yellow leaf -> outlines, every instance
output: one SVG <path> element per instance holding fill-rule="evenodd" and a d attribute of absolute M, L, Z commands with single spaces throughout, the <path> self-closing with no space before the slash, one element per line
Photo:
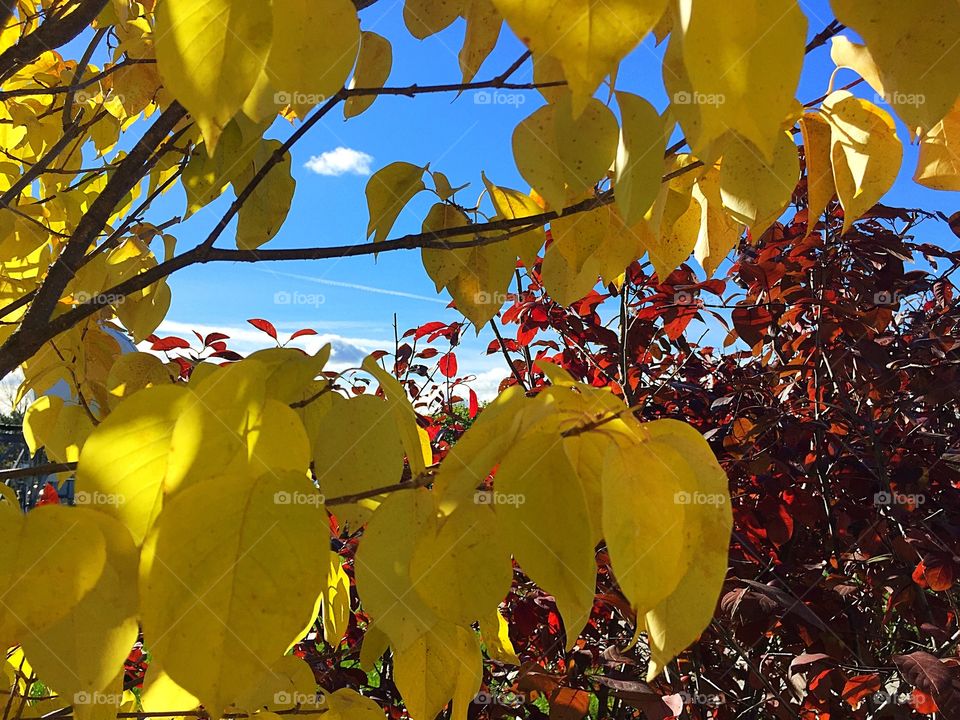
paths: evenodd
<path fill-rule="evenodd" d="M 483 682 L 483 658 L 478 636 L 471 628 L 457 627 L 457 634 L 458 645 L 456 649 L 460 661 L 456 667 L 456 679 L 450 716 L 452 720 L 467 720 L 470 706 L 476 699 Z"/>
<path fill-rule="evenodd" d="M 280 657 L 314 619 L 318 588 L 326 581 L 325 558 L 328 547 L 325 511 L 319 503 L 279 503 L 274 500 L 279 493 L 305 497 L 317 494 L 303 475 L 291 472 L 279 476 L 268 474 L 255 479 L 243 476 L 207 480 L 184 489 L 167 504 L 144 544 L 140 566 L 141 614 L 145 641 L 174 681 L 199 698 L 212 716 L 218 716 L 224 707 L 243 695 L 262 673 L 265 658 Z M 207 521 L 216 516 L 215 526 Z"/>
<path fill-rule="evenodd" d="M 482 178 L 496 213 L 496 219 L 515 219 L 539 215 L 543 213 L 542 209 L 530 195 L 509 188 L 496 186 L 482 172 Z M 545 232 L 542 225 L 533 229 L 517 235 L 508 242 L 516 247 L 518 256 L 525 266 L 529 268 L 534 265 L 539 253 L 545 242 Z"/>
<path fill-rule="evenodd" d="M 887 98 L 887 92 L 881 79 L 880 72 L 869 50 L 865 45 L 854 42 L 843 36 L 836 36 L 831 39 L 831 58 L 838 68 L 850 68 L 859 74 L 881 98 Z"/>
<path fill-rule="evenodd" d="M 89 415 L 80 405 L 64 403 L 61 398 L 53 396 L 40 396 L 28 409 L 24 417 L 24 436 L 32 455 L 42 446 L 50 459 L 55 462 L 76 462 L 87 438 L 93 430 L 93 425 Z"/>
<path fill-rule="evenodd" d="M 179 416 L 191 401 L 191 393 L 183 386 L 163 385 L 145 389 L 120 403 L 90 436 L 80 455 L 77 471 L 76 496 L 118 518 L 130 531 L 136 543 L 140 544 L 159 513 L 162 505 L 174 426 Z"/>
<path fill-rule="evenodd" d="M 170 708 L 195 709 L 199 704 L 199 700 L 189 692 L 178 685 L 162 668 L 160 662 L 157 658 L 152 658 L 146 671 L 141 698 L 142 707 L 145 712 L 161 712 Z"/>
<path fill-rule="evenodd" d="M 917 128 L 930 129 L 949 112 L 960 92 L 960 81 L 956 69 L 960 64 L 960 5 L 954 0 L 930 0 L 919 6 L 894 0 L 877 0 L 867 3 L 850 0 L 832 0 L 831 4 L 839 21 L 859 34 L 864 40 L 878 71 L 882 88 L 874 88 L 893 106 L 912 132 Z"/>
<path fill-rule="evenodd" d="M 291 107 L 302 120 L 312 107 L 337 93 L 343 86 L 354 64 L 360 43 L 360 28 L 355 5 L 349 0 L 272 0 L 274 41 L 266 64 L 266 72 L 280 99 Z"/>
<path fill-rule="evenodd" d="M 359 661 L 361 667 L 368 672 L 374 669 L 376 661 L 380 659 L 389 647 L 390 641 L 389 637 L 379 629 L 375 621 L 371 621 L 366 626 L 361 644 L 361 651 Z"/>
<path fill-rule="evenodd" d="M 479 618 L 479 627 L 488 656 L 493 660 L 502 664 L 515 665 L 519 666 L 520 662 L 509 636 L 509 625 L 507 620 L 499 610 L 495 610 Z"/>
<path fill-rule="evenodd" d="M 138 632 L 137 614 L 138 606 L 136 589 L 138 553 L 127 529 L 116 520 L 102 513 L 80 508 L 70 511 L 69 522 L 81 522 L 97 529 L 101 535 L 106 554 L 106 562 L 97 582 L 66 616 L 47 628 L 33 628 L 22 637 L 22 644 L 35 670 L 45 683 L 64 695 L 83 698 L 95 697 L 108 692 L 137 638 Z M 63 551 L 55 547 L 52 552 Z"/>
<path fill-rule="evenodd" d="M 421 40 L 441 31 L 453 23 L 459 16 L 464 0 L 406 0 L 404 5 L 403 16 L 406 27 L 413 36 Z"/>
<path fill-rule="evenodd" d="M 858 219 L 878 202 L 893 185 L 901 166 L 903 151 L 902 146 L 896 135 L 895 125 L 889 114 L 870 102 L 856 97 L 847 91 L 836 91 L 823 101 L 820 112 L 831 126 L 831 158 L 837 194 L 844 211 L 844 233 Z"/>
<path fill-rule="evenodd" d="M 316 709 L 326 701 L 318 695 L 316 680 L 310 666 L 303 660 L 293 655 L 286 655 L 262 668 L 258 681 L 236 702 L 237 706 L 251 712 L 261 710 L 265 707 L 280 710 L 288 710 L 298 707 L 302 709 Z M 266 713 L 258 713 L 257 718 L 261 717 Z"/>
<path fill-rule="evenodd" d="M 336 552 L 331 550 L 329 554 L 329 561 L 326 585 L 323 596 L 323 624 L 324 640 L 332 646 L 336 647 L 344 637 L 348 629 L 350 616 L 350 581 L 343 567 L 339 556 Z"/>
<path fill-rule="evenodd" d="M 366 195 L 369 213 L 367 236 L 374 235 L 375 242 L 379 242 L 387 238 L 401 211 L 414 196 L 425 188 L 422 177 L 426 168 L 403 162 L 394 162 L 378 171 L 369 180 L 366 187 Z"/>
<path fill-rule="evenodd" d="M 696 539 L 692 546 L 693 559 L 674 591 L 647 612 L 644 619 L 651 651 L 651 658 L 647 678 L 649 682 L 681 651 L 696 640 L 712 619 L 728 566 L 728 550 L 732 525 L 732 515 L 727 478 L 703 437 L 691 425 L 666 418 L 643 425 L 653 442 L 666 443 L 684 457 L 686 463 L 693 469 L 692 473 L 680 472 L 677 477 L 685 484 L 679 497 L 684 503 L 687 527 L 694 528 Z"/>
<path fill-rule="evenodd" d="M 475 664 L 481 657 L 473 631 L 442 621 L 435 625 L 411 644 L 403 649 L 394 648 L 394 677 L 396 685 L 412 720 L 431 720 L 440 713 L 457 692 L 461 675 L 472 678 L 475 673 Z"/>
<path fill-rule="evenodd" d="M 0 641 L 10 648 L 28 634 L 42 632 L 66 618 L 94 589 L 107 569 L 108 555 L 105 536 L 93 515 L 60 505 L 47 505 L 33 510 L 26 515 L 10 512 L 0 513 L 0 584 L 5 590 L 3 606 L 0 610 Z"/>
<path fill-rule="evenodd" d="M 391 44 L 387 39 L 376 33 L 364 30 L 361 35 L 359 54 L 355 71 L 350 83 L 349 88 L 379 88 L 385 84 L 392 68 L 393 57 Z M 371 106 L 376 99 L 375 95 L 348 97 L 344 104 L 344 116 L 348 119 L 359 115 Z"/>
<path fill-rule="evenodd" d="M 622 123 L 616 163 L 615 194 L 617 205 L 626 224 L 632 225 L 640 221 L 653 204 L 660 190 L 664 155 L 667 141 L 666 124 L 652 105 L 643 98 L 629 93 L 618 92 L 616 96 L 621 111 Z"/>
<path fill-rule="evenodd" d="M 133 336 L 134 342 L 138 343 L 143 341 L 156 331 L 166 316 L 172 300 L 171 290 L 166 280 L 163 279 L 142 289 L 128 295 L 114 306 L 118 318 L 124 327 L 128 329 Z M 150 266 L 156 266 L 156 260 L 151 258 Z"/>
<path fill-rule="evenodd" d="M 410 573 L 413 585 L 421 599 L 441 618 L 466 627 L 500 604 L 510 588 L 513 574 L 509 551 L 504 544 L 496 516 L 490 507 L 472 502 L 459 504 L 448 516 L 441 518 L 434 532 L 421 535 L 411 558 Z"/>
<path fill-rule="evenodd" d="M 499 38 L 503 21 L 491 0 L 461 0 L 464 6 L 460 13 L 466 18 L 467 24 L 464 43 L 459 55 L 459 63 L 462 74 L 462 83 L 468 83 L 473 80 L 484 61 L 494 49 Z"/>
<path fill-rule="evenodd" d="M 385 716 L 384 712 L 377 703 L 349 688 L 342 688 L 325 697 L 327 707 L 330 714 L 329 720 L 384 720 Z"/>
<path fill-rule="evenodd" d="M 735 135 L 727 144 L 720 171 L 720 188 L 723 205 L 736 221 L 749 226 L 752 238 L 756 241 L 780 216 L 788 206 L 800 174 L 798 154 L 791 135 L 780 130 L 778 143 L 774 150 L 772 161 L 767 162 L 750 142 Z"/>
<path fill-rule="evenodd" d="M 164 0 L 157 8 L 155 38 L 158 69 L 166 87 L 181 102 L 198 124 L 208 148 L 214 150 L 221 132 L 241 107 L 266 63 L 271 44 L 273 18 L 269 4 L 256 0 Z"/>
<path fill-rule="evenodd" d="M 410 570 L 410 563 L 419 538 L 434 532 L 436 520 L 433 497 L 429 491 L 421 489 L 391 493 L 371 517 L 357 550 L 354 568 L 358 592 L 364 609 L 373 619 L 378 629 L 388 637 L 395 652 L 402 652 L 426 633 L 437 623 L 437 616 L 413 589 Z"/>
<path fill-rule="evenodd" d="M 387 402 L 371 395 L 362 395 L 348 400 L 331 391 L 314 402 L 318 416 L 315 421 L 320 429 L 311 439 L 315 473 L 321 490 L 327 497 L 339 497 L 363 492 L 399 481 L 403 470 L 404 449 L 399 429 Z"/>
<path fill-rule="evenodd" d="M 647 34 L 657 23 L 667 7 L 667 0 L 494 0 L 494 4 L 520 39 L 529 45 L 535 56 L 548 55 L 559 61 L 574 96 L 574 114 L 579 116 L 605 76 L 615 71 L 618 64 Z"/>
<path fill-rule="evenodd" d="M 513 135 L 513 152 L 519 172 L 555 211 L 565 206 L 568 195 L 577 195 L 593 186 L 605 175 L 616 159 L 618 139 L 618 126 L 614 114 L 598 100 L 592 99 L 585 103 L 583 112 L 574 120 L 571 100 L 568 94 L 555 103 L 540 108 L 518 125 Z"/>
<path fill-rule="evenodd" d="M 802 134 L 807 175 L 808 201 L 808 230 L 812 230 L 826 209 L 830 201 L 836 193 L 831 157 L 831 126 L 819 113 L 805 113 L 800 119 L 799 124 Z"/>
<path fill-rule="evenodd" d="M 783 120 L 791 110 L 803 65 L 807 23 L 805 15 L 797 3 L 778 0 L 738 0 L 731 4 L 680 0 L 678 21 L 674 25 L 671 43 L 682 35 L 682 57 L 692 92 L 688 95 L 676 95 L 671 98 L 674 105 L 695 104 L 702 123 L 701 128 L 689 128 L 680 123 L 695 155 L 708 157 L 708 144 L 731 129 L 754 146 L 763 160 L 772 161 L 781 141 Z M 737 142 L 731 139 L 727 144 L 728 149 Z"/>
<path fill-rule="evenodd" d="M 574 645 L 592 610 L 596 583 L 595 544 L 585 490 L 565 451 L 565 443 L 558 432 L 538 432 L 523 437 L 503 459 L 496 474 L 493 494 L 486 496 L 496 509 L 504 536 L 511 551 L 524 572 L 545 591 L 554 595 L 565 628 L 568 650 Z"/>
<path fill-rule="evenodd" d="M 678 501 L 678 494 L 693 483 L 692 472 L 684 457 L 667 443 L 650 440 L 625 448 L 614 444 L 608 448 L 602 481 L 603 502 L 602 523 L 613 570 L 620 588 L 639 615 L 654 607 L 676 588 L 688 565 L 695 560 L 690 553 L 686 538 L 697 529 L 687 525 L 685 505 Z"/>
<path fill-rule="evenodd" d="M 395 377 L 380 366 L 373 356 L 368 356 L 362 363 L 363 368 L 380 382 L 380 390 L 384 395 L 399 431 L 401 440 L 412 475 L 416 477 L 423 473 L 428 465 L 432 465 L 433 457 L 429 436 L 417 425 L 417 415 L 402 385 Z"/>
<path fill-rule="evenodd" d="M 695 249 L 701 230 L 701 207 L 693 198 L 693 185 L 704 172 L 702 168 L 694 167 L 696 159 L 689 154 L 673 155 L 665 161 L 665 170 L 669 173 L 678 173 L 662 184 L 658 197 L 648 214 L 651 227 L 656 236 L 653 243 L 648 246 L 649 257 L 660 279 L 665 280 L 678 265 L 686 260 Z"/>
<path fill-rule="evenodd" d="M 460 274 L 469 268 L 467 261 L 470 255 L 471 249 L 446 249 L 422 248 L 421 255 L 424 267 L 439 292 L 456 278 Z M 467 227 L 470 223 L 468 217 L 458 208 L 446 203 L 436 203 L 431 208 L 423 222 L 422 232 L 436 232 L 440 230 Z M 457 238 L 451 238 L 451 244 L 457 243 Z"/>
<path fill-rule="evenodd" d="M 958 102 L 951 111 L 935 126 L 922 136 L 917 166 L 913 179 L 918 183 L 935 190 L 960 191 L 960 102 Z"/>
<path fill-rule="evenodd" d="M 720 189 L 720 171 L 715 167 L 711 167 L 697 179 L 692 188 L 692 196 L 700 208 L 700 220 L 697 241 L 694 251 L 694 255 L 705 271 L 708 278 L 712 276 L 733 247 L 737 245 L 741 236 L 743 227 L 728 215 L 723 208 Z"/>
<path fill-rule="evenodd" d="M 279 163 L 273 166 L 240 208 L 236 239 L 237 247 L 242 250 L 258 248 L 274 237 L 287 217 L 294 194 L 296 183 L 291 174 L 291 155 L 286 151 Z M 278 140 L 267 140 L 257 145 L 252 161 L 232 181 L 236 194 L 242 192 L 269 159 L 282 145 Z"/>
<path fill-rule="evenodd" d="M 265 386 L 266 395 L 285 404 L 290 404 L 304 399 L 304 393 L 313 380 L 321 373 L 331 355 L 332 347 L 328 342 L 312 357 L 299 349 L 291 348 L 270 348 L 257 351 L 247 356 L 247 360 L 252 360 L 265 364 L 267 371 Z"/>

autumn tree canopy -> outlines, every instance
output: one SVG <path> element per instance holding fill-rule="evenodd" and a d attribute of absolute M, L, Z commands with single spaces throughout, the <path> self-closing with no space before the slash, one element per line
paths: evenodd
<path fill-rule="evenodd" d="M 170 306 L 169 276 L 191 266 L 332 259 L 420 249 L 424 270 L 478 333 L 500 313 L 518 268 L 534 271 L 551 301 L 567 307 L 599 286 L 622 289 L 636 260 L 646 258 L 663 281 L 693 256 L 710 277 L 740 241 L 769 239 L 804 181 L 807 219 L 796 239 L 842 237 L 887 194 L 901 169 L 904 143 L 920 143 L 916 183 L 942 191 L 960 188 L 960 6 L 956 1 L 832 0 L 833 19 L 819 28 L 795 0 L 406 0 L 403 17 L 410 34 L 423 39 L 466 19 L 462 49 L 448 84 L 391 86 L 392 42 L 363 25 L 368 0 L 21 0 L 0 6 L 0 377 L 22 371 L 21 395 L 34 394 L 23 428 L 32 450 L 44 448 L 54 473 L 74 474 L 84 507 L 50 505 L 22 513 L 6 487 L 0 513 L 0 636 L 10 649 L 7 716 L 115 717 L 118 712 L 219 717 L 271 713 L 383 716 L 378 704 L 347 688 L 329 692 L 290 650 L 312 631 L 334 645 L 350 630 L 352 581 L 367 621 L 358 662 L 367 669 L 390 657 L 392 679 L 412 720 L 431 720 L 446 709 L 464 719 L 484 683 L 484 664 L 514 660 L 502 602 L 522 576 L 553 597 L 566 651 L 573 649 L 597 601 L 598 547 L 608 561 L 605 593 L 621 597 L 635 640 L 649 651 L 643 676 L 651 682 L 710 625 L 727 571 L 733 514 L 727 475 L 701 431 L 674 418 L 645 418 L 631 387 L 629 358 L 621 358 L 621 382 L 599 384 L 543 359 L 526 371 L 542 381 L 506 388 L 442 454 L 399 380 L 373 354 L 361 366 L 371 391 L 350 393 L 328 368 L 329 347 L 312 356 L 283 346 L 238 359 L 217 336 L 200 338 L 209 361 L 166 362 L 154 353 L 121 351 L 120 334 L 161 353 L 183 345 L 154 335 Z M 521 91 L 543 102 L 513 130 L 511 154 L 529 190 L 505 187 L 483 174 L 481 199 L 468 201 L 442 167 L 397 157 L 373 174 L 366 187 L 366 242 L 285 249 L 272 243 L 297 196 L 289 152 L 323 117 L 377 112 L 376 98 L 485 90 Z M 619 64 L 633 52 L 661 77 L 671 103 L 663 111 L 623 87 Z M 820 98 L 796 97 L 808 53 L 827 48 L 835 64 L 859 76 L 844 89 L 824 76 Z M 189 216 L 225 194 L 231 201 L 210 234 L 194 242 L 186 232 Z M 529 50 L 487 77 L 480 68 L 507 31 L 520 38 Z M 399 212 L 422 192 L 435 199 L 417 234 L 396 235 Z M 131 697 L 123 665 L 138 640 L 151 659 L 142 690 Z M 169 192 L 186 196 L 184 219 L 158 222 L 153 203 Z M 357 542 L 350 577 L 330 541 Z M 515 74 L 532 63 L 533 83 L 518 83 Z M 70 388 L 66 398 L 46 392 L 58 382 Z M 32 687 L 47 688 L 24 714 Z M 285 140 L 264 138 L 280 126 Z"/>

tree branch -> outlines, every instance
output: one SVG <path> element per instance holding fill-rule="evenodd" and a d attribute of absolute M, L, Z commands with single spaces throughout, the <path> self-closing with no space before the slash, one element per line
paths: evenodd
<path fill-rule="evenodd" d="M 5 81 L 22 67 L 32 62 L 44 52 L 58 48 L 76 38 L 100 13 L 110 0 L 79 0 L 74 11 L 55 20 L 47 19 L 33 32 L 19 40 L 19 42 L 0 54 L 0 82 Z"/>

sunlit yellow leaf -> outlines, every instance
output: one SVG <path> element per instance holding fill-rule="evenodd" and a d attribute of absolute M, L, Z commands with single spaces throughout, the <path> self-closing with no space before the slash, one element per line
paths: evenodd
<path fill-rule="evenodd" d="M 960 5 L 954 0 L 930 0 L 919 6 L 894 0 L 874 0 L 866 3 L 855 0 L 830 0 L 838 20 L 863 38 L 877 69 L 882 88 L 874 87 L 895 109 L 911 131 L 917 128 L 930 129 L 948 113 L 960 92 L 960 77 L 955 69 L 960 65 Z"/>
<path fill-rule="evenodd" d="M 403 16 L 406 27 L 413 36 L 421 40 L 441 31 L 453 23 L 461 12 L 465 0 L 405 0 Z"/>
<path fill-rule="evenodd" d="M 771 162 L 764 160 L 758 149 L 745 139 L 735 136 L 728 142 L 721 167 L 720 178 L 720 188 L 723 205 L 736 221 L 749 226 L 752 238 L 756 240 L 776 221 L 788 206 L 800 174 L 799 159 L 791 134 L 781 131 Z"/>
<path fill-rule="evenodd" d="M 547 202 L 552 209 L 558 210 L 564 208 L 568 195 L 576 195 L 591 187 L 603 177 L 613 164 L 616 158 L 618 140 L 618 125 L 613 113 L 598 100 L 589 100 L 578 118 L 573 117 L 570 96 L 566 95 L 556 103 L 540 108 L 518 125 L 513 136 L 513 152 L 519 172 Z"/>
<path fill-rule="evenodd" d="M 422 177 L 426 168 L 403 162 L 394 162 L 378 171 L 369 180 L 366 187 L 366 193 L 369 215 L 367 236 L 374 235 L 375 242 L 379 242 L 387 238 L 401 211 L 416 194 L 425 189 Z"/>
<path fill-rule="evenodd" d="M 375 88 L 382 87 L 388 79 L 392 66 L 393 58 L 392 47 L 389 41 L 382 36 L 370 31 L 364 31 L 361 35 L 359 54 L 355 71 L 349 85 L 350 88 Z M 376 95 L 348 97 L 344 104 L 344 116 L 349 119 L 362 113 L 371 106 L 376 99 Z"/>
<path fill-rule="evenodd" d="M 666 124 L 651 104 L 643 98 L 629 93 L 617 92 L 617 99 L 621 112 L 622 124 L 616 164 L 615 193 L 617 205 L 626 224 L 633 225 L 641 220 L 654 202 L 660 190 L 663 159 L 667 141 Z"/>
<path fill-rule="evenodd" d="M 266 64 L 266 73 L 279 97 L 294 110 L 302 120 L 313 106 L 323 102 L 342 88 L 354 64 L 360 44 L 360 28 L 355 5 L 349 0 L 272 0 L 274 41 Z"/>
<path fill-rule="evenodd" d="M 296 183 L 291 174 L 291 157 L 287 151 L 279 163 L 273 166 L 244 203 L 239 212 L 236 242 L 239 249 L 256 249 L 274 237 L 287 217 L 294 194 Z M 235 191 L 239 194 L 253 179 L 270 158 L 282 145 L 278 140 L 267 140 L 258 145 L 252 160 L 232 181 Z"/>
<path fill-rule="evenodd" d="M 823 101 L 820 112 L 831 126 L 831 158 L 837 194 L 844 211 L 844 233 L 859 218 L 878 202 L 893 185 L 901 165 L 903 152 L 902 146 L 896 135 L 895 125 L 889 114 L 870 102 L 856 97 L 847 91 L 836 91 Z"/>
<path fill-rule="evenodd" d="M 314 619 L 318 590 L 325 581 L 328 546 L 325 512 L 320 504 L 308 502 L 286 503 L 274 499 L 281 493 L 305 498 L 316 493 L 303 474 L 286 473 L 253 478 L 240 476 L 208 480 L 183 489 L 165 507 L 144 546 L 140 565 L 141 611 L 145 641 L 173 680 L 198 697 L 212 716 L 247 691 L 263 670 L 264 658 L 279 658 Z M 215 526 L 207 520 L 216 516 Z"/>
<path fill-rule="evenodd" d="M 187 109 L 200 127 L 208 147 L 214 150 L 221 132 L 243 104 L 265 64 L 271 47 L 273 15 L 269 4 L 256 0 L 164 0 L 157 7 L 155 36 L 158 69 L 166 87 Z"/>
<path fill-rule="evenodd" d="M 831 155 L 831 126 L 819 113 L 804 113 L 799 122 L 802 134 L 807 175 L 808 205 L 808 228 L 812 229 L 826 209 L 827 205 L 836 193 L 836 187 L 834 182 Z"/>
<path fill-rule="evenodd" d="M 917 167 L 914 177 L 915 182 L 936 190 L 960 191 L 960 102 L 958 102 L 951 111 L 935 126 L 922 136 Z"/>
<path fill-rule="evenodd" d="M 671 98 L 673 104 L 696 104 L 702 123 L 699 136 L 691 132 L 691 128 L 683 127 L 695 155 L 705 155 L 708 144 L 731 129 L 751 143 L 765 160 L 772 160 L 781 134 L 781 127 L 792 106 L 803 63 L 807 23 L 805 15 L 797 3 L 778 0 L 738 0 L 731 4 L 706 3 L 680 0 L 672 42 L 682 34 L 682 56 L 691 87 L 690 95 L 676 95 Z"/>
<path fill-rule="evenodd" d="M 575 115 L 581 113 L 605 76 L 613 72 L 618 64 L 656 24 L 666 9 L 668 0 L 494 0 L 495 5 L 520 39 L 526 43 L 536 55 L 550 55 L 561 63 L 567 80 L 574 94 Z"/>
<path fill-rule="evenodd" d="M 467 83 L 473 80 L 482 64 L 496 46 L 503 22 L 491 0 L 463 0 L 461 14 L 466 18 L 467 26 L 464 43 L 459 55 L 459 63 L 462 74 L 462 82 Z"/>

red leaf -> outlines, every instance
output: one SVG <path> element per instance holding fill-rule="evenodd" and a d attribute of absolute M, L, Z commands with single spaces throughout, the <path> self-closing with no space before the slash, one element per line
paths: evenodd
<path fill-rule="evenodd" d="M 277 331 L 273 324 L 266 320 L 262 319 L 249 319 L 248 322 L 249 323 L 258 329 L 267 334 L 275 340 L 277 339 Z"/>
<path fill-rule="evenodd" d="M 439 354 L 439 350 L 432 347 L 428 347 L 421 351 L 422 352 L 417 353 L 417 357 L 424 359 L 429 359 L 434 357 Z"/>
<path fill-rule="evenodd" d="M 175 349 L 190 349 L 190 344 L 185 340 L 178 337 L 171 336 L 164 338 L 156 338 L 150 348 L 155 351 L 167 351 Z"/>
<path fill-rule="evenodd" d="M 213 357 L 230 361 L 239 361 L 243 359 L 243 357 L 237 353 L 233 351 L 227 350 L 212 353 L 211 357 Z"/>
<path fill-rule="evenodd" d="M 60 504 L 59 496 L 55 487 L 51 483 L 47 482 L 44 486 L 41 492 L 40 497 L 36 504 L 36 506 L 54 504 Z"/>
<path fill-rule="evenodd" d="M 438 363 L 439 369 L 442 375 L 447 378 L 451 378 L 455 376 L 458 370 L 456 355 L 451 352 L 443 356 Z"/>
<path fill-rule="evenodd" d="M 414 334 L 414 339 L 419 339 L 440 329 L 446 327 L 445 323 L 438 321 L 433 321 L 417 328 Z"/>
<path fill-rule="evenodd" d="M 469 418 L 475 418 L 477 414 L 479 409 L 479 405 L 478 398 L 476 393 L 473 389 L 469 389 Z"/>
<path fill-rule="evenodd" d="M 858 708 L 863 699 L 879 691 L 881 687 L 881 681 L 878 673 L 870 673 L 872 674 L 861 675 L 853 677 L 847 680 L 842 691 L 842 698 L 847 701 L 854 710 Z"/>
<path fill-rule="evenodd" d="M 222 333 L 216 332 L 212 332 L 207 335 L 203 340 L 205 346 L 209 346 L 213 343 L 219 341 L 228 340 L 230 337 Z"/>
<path fill-rule="evenodd" d="M 319 334 L 315 330 L 307 328 L 296 331 L 292 334 L 290 340 L 305 336 L 313 336 Z"/>
<path fill-rule="evenodd" d="M 932 696 L 918 689 L 911 690 L 910 706 L 917 712 L 924 715 L 932 715 L 938 711 L 938 707 Z"/>

